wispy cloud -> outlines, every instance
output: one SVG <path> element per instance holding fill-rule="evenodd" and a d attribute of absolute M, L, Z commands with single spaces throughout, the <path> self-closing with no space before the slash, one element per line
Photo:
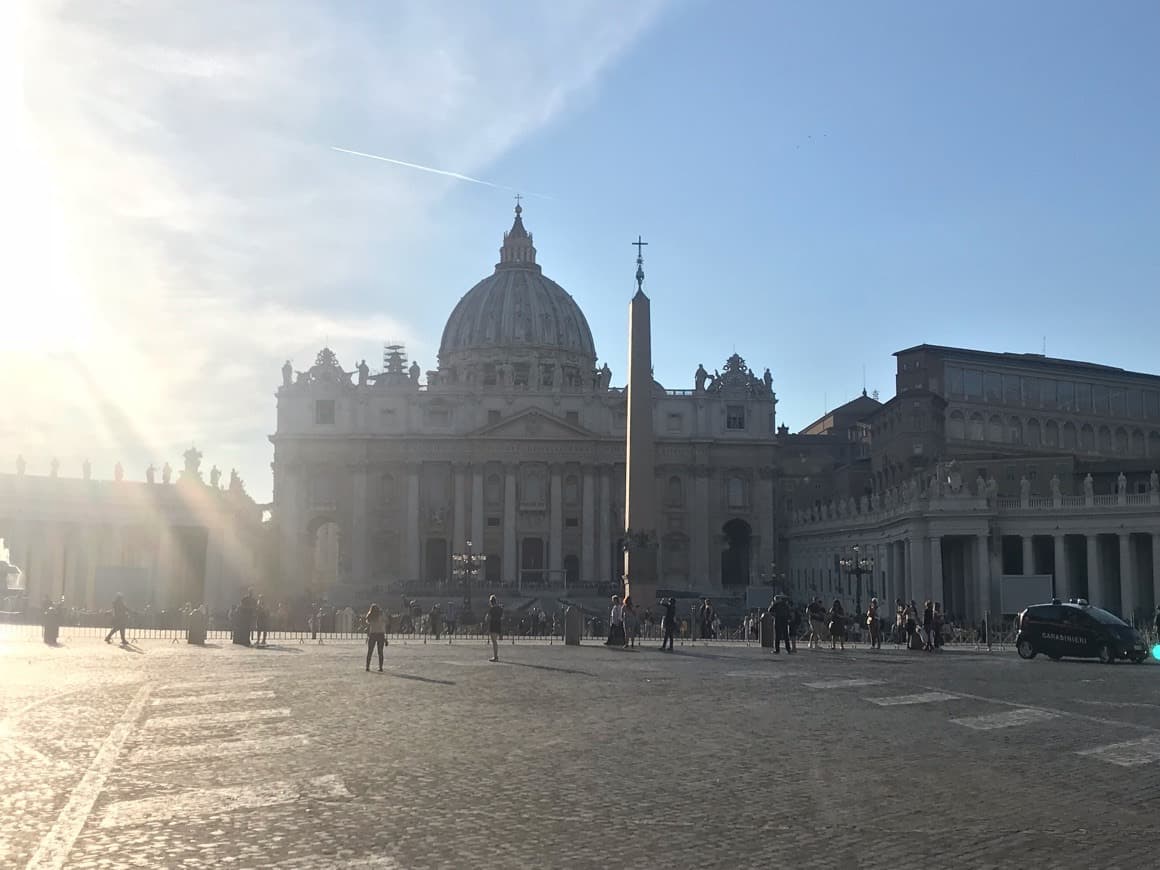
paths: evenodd
<path fill-rule="evenodd" d="M 99 471 L 120 460 L 131 470 L 176 455 L 195 440 L 220 467 L 238 466 L 258 494 L 268 493 L 274 386 L 286 356 L 304 369 L 327 338 L 350 369 L 362 355 L 374 363 L 384 338 L 402 337 L 429 361 L 434 351 L 390 300 L 404 298 L 422 264 L 408 265 L 409 255 L 433 231 L 428 214 L 463 181 L 510 189 L 482 179 L 490 163 L 591 93 L 602 72 L 656 18 L 661 2 L 633 4 L 629 11 L 599 0 L 546 4 L 404 2 L 354 7 L 304 0 L 84 3 L 47 1 L 31 8 L 23 32 L 23 105 L 16 110 L 25 127 L 22 195 L 6 199 L 27 253 L 20 274 L 0 274 L 5 300 L 6 330 L 29 338 L 18 349 L 0 344 L 0 395 L 21 413 L 19 425 L 0 424 L 0 468 L 21 451 L 40 469 L 56 454 L 73 469 L 88 455 Z M 415 163 L 358 152 L 423 172 L 369 172 L 366 164 L 326 156 L 333 141 L 383 143 Z"/>

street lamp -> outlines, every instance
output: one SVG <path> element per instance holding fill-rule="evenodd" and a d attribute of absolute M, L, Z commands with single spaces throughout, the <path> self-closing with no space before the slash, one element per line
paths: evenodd
<path fill-rule="evenodd" d="M 852 558 L 839 559 L 839 568 L 847 574 L 856 578 L 856 604 L 859 617 L 862 612 L 862 575 L 872 575 L 874 570 L 874 561 L 872 557 L 860 558 L 860 547 L 856 543 L 852 548 L 853 553 Z"/>
<path fill-rule="evenodd" d="M 462 585 L 464 592 L 464 612 L 462 620 L 464 625 L 474 621 L 472 612 L 471 591 L 479 572 L 486 562 L 486 554 L 474 555 L 472 541 L 466 540 L 466 552 L 453 553 L 451 557 L 453 576 Z"/>

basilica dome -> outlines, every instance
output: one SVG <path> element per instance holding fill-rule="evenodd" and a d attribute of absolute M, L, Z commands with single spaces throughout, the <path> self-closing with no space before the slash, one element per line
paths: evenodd
<path fill-rule="evenodd" d="M 513 226 L 505 235 L 498 262 L 493 273 L 478 283 L 462 297 L 450 315 L 443 332 L 439 352 L 440 367 L 457 366 L 487 359 L 501 363 L 533 357 L 543 362 L 550 360 L 590 372 L 595 368 L 596 354 L 590 327 L 578 304 L 562 287 L 544 275 L 536 260 L 532 237 L 522 223 L 522 208 L 517 204 Z"/>

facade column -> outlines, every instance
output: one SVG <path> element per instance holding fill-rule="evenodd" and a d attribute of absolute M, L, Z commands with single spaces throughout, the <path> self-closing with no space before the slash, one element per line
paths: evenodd
<path fill-rule="evenodd" d="M 609 582 L 611 550 L 611 465 L 600 465 L 598 469 L 598 497 L 596 523 L 597 535 L 593 578 L 599 583 Z"/>
<path fill-rule="evenodd" d="M 1134 620 L 1138 605 L 1137 582 L 1135 575 L 1132 554 L 1130 533 L 1118 533 L 1120 567 L 1120 604 L 1121 616 L 1131 624 Z"/>
<path fill-rule="evenodd" d="M 1153 533 L 1150 537 L 1151 539 L 1151 545 L 1153 596 L 1153 602 L 1155 606 L 1160 607 L 1160 534 Z"/>
<path fill-rule="evenodd" d="M 1065 534 L 1058 533 L 1053 536 L 1054 551 L 1055 579 L 1054 589 L 1056 597 L 1064 601 L 1068 600 L 1071 596 L 1069 574 L 1066 562 L 1066 545 Z"/>
<path fill-rule="evenodd" d="M 1021 538 L 1022 542 L 1022 576 L 1028 576 L 1035 574 L 1033 536 L 1024 534 Z"/>
<path fill-rule="evenodd" d="M 930 541 L 930 567 L 929 571 L 930 577 L 929 585 L 930 591 L 930 598 L 932 602 L 941 603 L 946 607 L 943 599 L 944 589 L 942 548 L 942 540 L 940 536 L 931 536 Z"/>
<path fill-rule="evenodd" d="M 467 483 L 467 469 L 465 465 L 455 464 L 453 468 L 453 528 L 451 546 L 451 552 L 461 552 L 467 539 L 466 495 Z M 480 544 L 482 549 L 482 540 Z"/>
<path fill-rule="evenodd" d="M 978 615 L 980 619 L 991 609 L 991 565 L 987 534 L 976 536 L 976 563 L 975 568 L 977 588 L 976 593 L 976 600 L 979 611 Z"/>
<path fill-rule="evenodd" d="M 1087 596 L 1090 601 L 1094 601 L 1099 604 L 1102 598 L 1102 582 L 1099 556 L 1098 535 L 1094 534 L 1085 535 L 1086 541 L 1086 552 L 1088 583 Z"/>
<path fill-rule="evenodd" d="M 549 568 L 551 572 L 550 577 L 554 580 L 559 577 L 559 573 L 563 567 L 563 538 L 562 477 L 560 465 L 552 465 L 550 471 L 550 488 L 549 501 L 550 509 L 549 532 Z"/>
<path fill-rule="evenodd" d="M 775 552 L 773 544 L 774 530 L 773 474 L 771 469 L 761 467 L 757 474 L 757 497 L 755 501 L 756 517 L 760 531 L 758 550 L 758 563 L 755 570 L 750 570 L 750 585 L 759 584 L 761 572 L 770 570 L 770 566 L 775 560 Z"/>
<path fill-rule="evenodd" d="M 351 523 L 351 564 L 353 577 L 347 578 L 357 584 L 369 583 L 368 555 L 369 551 L 367 522 L 369 513 L 368 496 L 368 467 L 364 464 L 357 464 L 350 469 L 352 498 Z"/>
<path fill-rule="evenodd" d="M 405 579 L 415 581 L 420 580 L 421 570 L 421 548 L 419 518 L 420 514 L 420 465 L 414 464 L 407 468 L 407 513 L 405 542 L 406 562 L 406 570 Z"/>
<path fill-rule="evenodd" d="M 501 563 L 504 585 L 516 586 L 520 575 L 517 557 L 516 522 L 516 465 L 509 464 L 504 466 L 505 480 L 503 514 L 503 553 Z"/>
<path fill-rule="evenodd" d="M 471 539 L 474 546 L 479 548 L 479 552 L 484 552 L 484 467 L 476 465 L 472 471 L 471 533 Z"/>
<path fill-rule="evenodd" d="M 921 604 L 928 585 L 922 581 L 921 566 L 921 541 L 917 538 L 911 537 L 906 540 L 906 564 L 907 586 L 911 596 Z"/>
<path fill-rule="evenodd" d="M 709 527 L 710 485 L 708 468 L 702 466 L 694 467 L 693 475 L 692 530 L 690 543 L 691 551 L 691 565 L 690 580 L 692 588 L 702 587 L 708 583 L 711 575 L 710 564 L 710 553 L 713 536 Z"/>
<path fill-rule="evenodd" d="M 895 549 L 896 545 L 893 541 L 885 543 L 885 558 L 886 579 L 885 590 L 887 599 L 891 604 L 893 611 L 893 604 L 896 598 L 900 597 L 900 593 L 897 588 L 896 575 L 897 570 Z"/>
<path fill-rule="evenodd" d="M 596 579 L 595 566 L 595 515 L 595 485 L 594 470 L 590 465 L 582 468 L 581 517 L 581 556 L 580 581 L 584 583 L 591 583 Z"/>

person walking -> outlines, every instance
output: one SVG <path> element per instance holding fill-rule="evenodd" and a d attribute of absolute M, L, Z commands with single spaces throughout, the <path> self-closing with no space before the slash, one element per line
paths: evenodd
<path fill-rule="evenodd" d="M 829 613 L 829 628 L 831 639 L 831 649 L 834 651 L 836 643 L 840 643 L 842 651 L 844 648 L 844 643 L 846 630 L 844 609 L 839 599 L 835 598 Z"/>
<path fill-rule="evenodd" d="M 896 599 L 896 607 L 894 633 L 894 643 L 896 647 L 906 639 L 906 606 L 902 598 Z"/>
<path fill-rule="evenodd" d="M 881 649 L 881 629 L 878 614 L 878 598 L 871 598 L 866 615 L 866 624 L 869 632 L 871 644 L 871 649 Z"/>
<path fill-rule="evenodd" d="M 625 646 L 631 648 L 635 648 L 635 641 L 639 631 L 640 620 L 638 616 L 630 595 L 624 598 L 623 613 L 623 621 L 625 636 Z"/>
<path fill-rule="evenodd" d="M 428 615 L 428 625 L 429 631 L 434 637 L 434 641 L 439 641 L 441 637 L 443 626 L 443 621 L 440 607 L 436 602 L 432 607 Z"/>
<path fill-rule="evenodd" d="M 625 642 L 625 635 L 623 621 L 623 607 L 619 596 L 615 595 L 612 598 L 612 605 L 610 613 L 609 634 L 605 645 L 610 646 L 624 646 Z"/>
<path fill-rule="evenodd" d="M 454 637 L 457 626 L 457 617 L 454 602 L 449 601 L 446 605 L 444 616 L 444 621 L 447 633 L 449 637 L 449 641 Z"/>
<path fill-rule="evenodd" d="M 662 619 L 662 624 L 663 636 L 661 650 L 665 652 L 667 644 L 667 650 L 673 652 L 673 646 L 676 618 L 676 605 L 675 598 L 671 597 L 663 601 L 664 611 Z"/>
<path fill-rule="evenodd" d="M 485 613 L 485 622 L 488 628 L 493 654 L 489 661 L 498 663 L 498 644 L 502 630 L 504 608 L 498 604 L 496 596 L 492 594 L 489 599 L 489 605 Z"/>
<path fill-rule="evenodd" d="M 801 631 L 801 624 L 803 617 L 801 608 L 795 605 L 793 601 L 789 599 L 788 604 L 790 612 L 789 623 L 789 640 L 791 647 L 791 652 L 796 653 L 797 649 L 796 645 Z"/>
<path fill-rule="evenodd" d="M 930 652 L 934 652 L 934 630 L 935 620 L 933 604 L 931 600 L 925 600 L 922 619 L 922 626 L 924 643 L 923 647 L 924 651 Z"/>
<path fill-rule="evenodd" d="M 255 607 L 255 640 L 256 646 L 263 647 L 267 646 L 268 638 L 269 612 L 264 603 L 263 597 L 259 595 L 256 600 Z"/>
<path fill-rule="evenodd" d="M 378 671 L 383 672 L 384 650 L 386 643 L 386 619 L 385 615 L 377 603 L 372 603 L 365 617 L 367 632 L 366 672 L 369 672 L 373 652 L 377 650 L 378 660 Z"/>
<path fill-rule="evenodd" d="M 784 642 L 787 654 L 793 652 L 790 646 L 789 633 L 790 605 L 786 596 L 780 594 L 775 596 L 769 607 L 773 614 L 775 635 L 774 654 L 780 654 L 780 645 Z"/>
<path fill-rule="evenodd" d="M 809 649 L 820 649 L 822 631 L 826 617 L 826 610 L 819 597 L 815 595 L 807 608 L 810 628 Z"/>
<path fill-rule="evenodd" d="M 907 606 L 905 612 L 905 626 L 907 650 L 915 650 L 920 649 L 922 645 L 918 637 L 918 610 L 916 602 L 912 599 Z"/>
<path fill-rule="evenodd" d="M 125 603 L 121 593 L 117 593 L 113 602 L 113 613 L 112 628 L 105 637 L 105 643 L 111 643 L 114 634 L 120 632 L 121 642 L 121 646 L 127 646 L 128 642 L 126 636 L 126 632 L 129 613 L 129 609 Z"/>

